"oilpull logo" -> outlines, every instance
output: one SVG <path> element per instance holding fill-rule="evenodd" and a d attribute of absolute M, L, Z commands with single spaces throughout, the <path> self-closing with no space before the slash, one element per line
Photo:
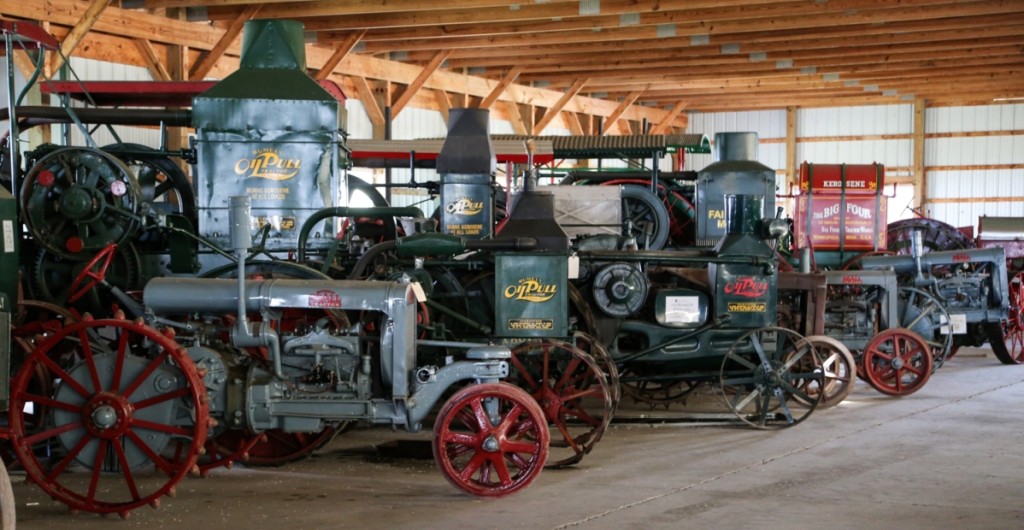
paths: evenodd
<path fill-rule="evenodd" d="M 249 178 L 260 178 L 278 181 L 288 180 L 297 174 L 301 166 L 301 159 L 290 159 L 282 158 L 273 147 L 255 150 L 253 158 L 249 159 L 240 159 L 235 163 L 234 170 L 237 174 Z"/>
<path fill-rule="evenodd" d="M 465 197 L 447 204 L 445 209 L 446 213 L 460 215 L 474 215 L 482 211 L 484 207 L 484 203 L 474 201 L 467 197 Z"/>
<path fill-rule="evenodd" d="M 520 300 L 531 302 L 544 302 L 554 297 L 556 293 L 557 289 L 556 285 L 546 285 L 542 283 L 536 278 L 525 278 L 520 280 L 517 285 L 512 285 L 507 287 L 504 292 L 504 296 L 509 299 Z"/>
<path fill-rule="evenodd" d="M 728 284 L 724 288 L 724 292 L 730 295 L 734 295 L 747 298 L 758 298 L 764 295 L 768 289 L 768 283 L 764 282 L 758 281 L 751 277 L 742 277 Z"/>

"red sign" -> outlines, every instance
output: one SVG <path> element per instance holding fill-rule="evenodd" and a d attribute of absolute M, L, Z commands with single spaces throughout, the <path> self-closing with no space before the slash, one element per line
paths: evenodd
<path fill-rule="evenodd" d="M 952 256 L 952 261 L 955 263 L 968 263 L 972 260 L 969 254 L 963 253 L 959 253 Z"/>
<path fill-rule="evenodd" d="M 841 284 L 850 285 L 854 284 L 859 285 L 863 283 L 862 277 L 854 275 L 846 275 L 840 279 Z"/>
<path fill-rule="evenodd" d="M 880 164 L 810 164 L 805 162 L 800 167 L 800 187 L 803 192 L 863 195 L 877 195 L 884 181 L 884 166 Z"/>
<path fill-rule="evenodd" d="M 744 277 L 728 284 L 724 288 L 724 293 L 748 298 L 758 298 L 764 295 L 768 289 L 768 283 L 764 282 L 758 281 L 751 277 Z"/>
<path fill-rule="evenodd" d="M 795 235 L 798 246 L 806 246 L 808 238 L 815 250 L 872 250 L 886 247 L 886 207 L 887 201 L 884 197 L 879 200 L 875 197 L 856 197 L 846 196 L 844 202 L 841 196 L 822 195 L 818 194 L 811 197 L 805 195 L 798 197 L 795 224 Z"/>
<path fill-rule="evenodd" d="M 324 308 L 341 308 L 341 299 L 339 294 L 331 290 L 325 289 L 321 289 L 309 295 L 307 302 L 309 307 Z"/>

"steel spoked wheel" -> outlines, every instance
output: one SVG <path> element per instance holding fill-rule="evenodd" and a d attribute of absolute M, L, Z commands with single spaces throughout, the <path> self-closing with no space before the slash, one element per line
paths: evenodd
<path fill-rule="evenodd" d="M 888 330 L 878 334 L 869 342 L 864 351 L 862 362 L 864 377 L 870 385 L 881 393 L 894 396 L 903 396 L 911 394 L 923 387 L 932 373 L 932 360 L 930 347 L 924 339 L 910 330 L 900 328 Z"/>
<path fill-rule="evenodd" d="M 577 347 L 591 356 L 601 370 L 607 381 L 612 393 L 613 405 L 613 411 L 616 410 L 621 399 L 621 389 L 619 383 L 619 372 L 615 363 L 607 349 L 593 336 L 588 333 L 578 331 L 573 333 L 573 339 Z"/>
<path fill-rule="evenodd" d="M 942 303 L 934 296 L 926 291 L 908 287 L 901 287 L 899 293 L 899 327 L 907 329 L 919 335 L 928 345 L 933 362 L 933 369 L 938 369 L 948 357 L 952 349 L 953 339 L 950 327 L 950 318 Z"/>
<path fill-rule="evenodd" d="M 548 455 L 549 433 L 543 413 L 533 398 L 520 389 L 505 383 L 488 383 L 465 387 L 450 398 L 438 414 L 434 429 L 433 452 L 436 461 L 446 479 L 458 489 L 477 496 L 498 497 L 513 493 L 529 485 L 541 473 Z"/>
<path fill-rule="evenodd" d="M 848 396 L 854 385 L 856 377 L 856 362 L 854 356 L 846 346 L 832 337 L 817 335 L 807 337 L 808 341 L 815 347 L 822 361 L 822 365 L 825 381 L 823 387 L 824 392 L 818 406 L 824 408 L 834 406 L 841 402 Z"/>
<path fill-rule="evenodd" d="M 1017 273 L 1010 281 L 1009 301 L 1010 305 L 1007 321 L 1002 326 L 1003 341 L 1001 345 L 990 337 L 993 351 L 1000 362 L 1004 364 L 1019 364 L 1024 363 L 1024 273 Z"/>
<path fill-rule="evenodd" d="M 761 429 L 775 429 L 793 426 L 807 418 L 818 405 L 824 393 L 825 378 L 821 360 L 812 344 L 798 333 L 783 328 L 767 327 L 749 332 L 737 339 L 723 359 L 720 374 L 720 392 L 730 410 L 746 423 Z"/>
<path fill-rule="evenodd" d="M 129 511 L 147 504 L 157 508 L 161 496 L 173 494 L 175 485 L 193 469 L 206 438 L 209 418 L 204 383 L 185 351 L 171 337 L 140 322 L 87 319 L 64 328 L 35 349 L 12 382 L 10 416 L 12 445 L 29 478 L 49 495 L 76 510 L 127 515 Z M 42 395 L 31 390 L 32 379 L 41 365 L 58 381 L 51 395 Z M 77 362 L 68 369 L 51 359 L 51 349 L 75 349 Z M 45 406 L 42 428 L 32 429 L 23 413 L 27 405 Z M 160 455 L 165 448 L 180 441 L 188 447 L 180 460 L 168 460 Z"/>
<path fill-rule="evenodd" d="M 511 364 L 515 372 L 513 379 L 537 401 L 552 430 L 557 433 L 552 437 L 548 467 L 560 467 L 578 463 L 600 440 L 610 423 L 614 408 L 614 396 L 603 371 L 590 355 L 569 343 L 546 340 L 523 343 L 512 349 Z"/>

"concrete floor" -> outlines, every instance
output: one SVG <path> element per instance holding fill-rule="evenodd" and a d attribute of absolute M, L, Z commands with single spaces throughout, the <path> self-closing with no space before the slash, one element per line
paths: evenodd
<path fill-rule="evenodd" d="M 716 529 L 785 528 L 873 529 L 1024 528 L 1024 418 L 1019 407 L 1024 401 L 1024 366 L 1003 366 L 984 350 L 965 349 L 933 376 L 923 390 L 904 398 L 887 398 L 860 381 L 849 398 L 836 408 L 816 412 L 805 422 L 791 429 L 767 432 L 732 426 L 701 424 L 614 424 L 590 456 L 573 469 L 545 471 L 530 488 L 508 498 L 482 501 L 459 493 L 442 478 L 431 460 L 377 457 L 373 445 L 402 435 L 375 428 L 344 434 L 309 460 L 274 469 L 241 467 L 214 472 L 209 478 L 185 480 L 159 510 L 136 510 L 127 521 L 87 514 L 68 515 L 66 508 L 44 497 L 40 490 L 14 477 L 18 529 L 168 528 L 194 530 L 238 528 L 304 529 L 375 528 L 584 528 L 645 529 L 712 528 Z"/>

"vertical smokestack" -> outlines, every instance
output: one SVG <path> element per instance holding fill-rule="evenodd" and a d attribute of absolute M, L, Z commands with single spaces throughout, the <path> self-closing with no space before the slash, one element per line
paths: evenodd
<path fill-rule="evenodd" d="M 436 169 L 439 174 L 493 174 L 496 170 L 496 159 L 489 135 L 489 111 L 485 109 L 460 108 L 450 110 L 447 136 L 438 155 Z"/>
<path fill-rule="evenodd" d="M 758 137 L 756 132 L 732 132 L 728 133 L 715 133 L 715 161 L 756 161 L 758 153 Z"/>

